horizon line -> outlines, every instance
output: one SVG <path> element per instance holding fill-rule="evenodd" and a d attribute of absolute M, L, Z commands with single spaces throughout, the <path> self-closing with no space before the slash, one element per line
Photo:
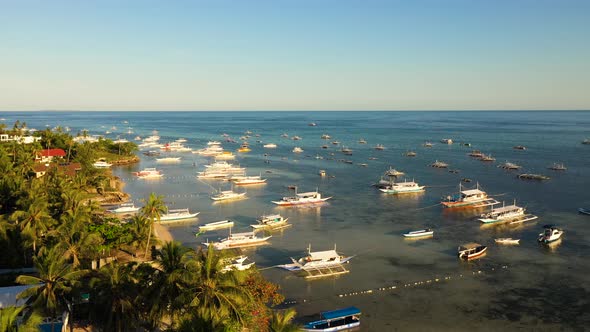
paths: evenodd
<path fill-rule="evenodd" d="M 324 109 L 229 109 L 209 110 L 173 109 L 107 109 L 103 110 L 97 109 L 59 109 L 17 110 L 0 110 L 2 112 L 553 112 L 561 112 L 590 111 L 590 108 L 576 108 L 572 109 L 404 109 L 393 109 L 389 110 L 385 109 Z"/>

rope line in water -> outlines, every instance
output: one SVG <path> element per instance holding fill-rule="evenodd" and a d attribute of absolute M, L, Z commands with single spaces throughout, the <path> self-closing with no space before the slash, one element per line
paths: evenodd
<path fill-rule="evenodd" d="M 504 265 L 498 268 L 491 267 L 490 269 L 473 271 L 469 274 L 461 273 L 454 275 L 449 275 L 438 277 L 434 277 L 430 279 L 416 281 L 404 283 L 387 285 L 371 289 L 358 290 L 354 290 L 347 292 L 319 298 L 305 299 L 295 299 L 283 302 L 282 305 L 291 305 L 305 303 L 316 302 L 330 299 L 334 297 L 340 298 L 364 295 L 378 295 L 384 292 L 408 289 L 424 286 L 434 285 L 434 284 L 456 280 L 460 280 L 466 277 L 473 276 L 471 277 L 483 276 L 492 272 L 501 271 L 508 271 L 508 266 Z"/>

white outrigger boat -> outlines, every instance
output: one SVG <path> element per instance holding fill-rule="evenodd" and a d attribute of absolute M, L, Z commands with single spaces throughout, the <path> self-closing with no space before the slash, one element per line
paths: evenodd
<path fill-rule="evenodd" d="M 171 163 L 180 162 L 181 158 L 182 157 L 166 157 L 162 158 L 156 158 L 156 162 L 161 163 Z"/>
<path fill-rule="evenodd" d="M 513 203 L 512 205 L 504 206 L 498 208 L 494 208 L 489 212 L 482 214 L 478 220 L 485 224 L 489 224 L 501 222 L 510 222 L 510 224 L 515 224 L 537 219 L 538 217 L 534 215 L 530 214 L 526 214 L 526 210 L 524 207 L 520 207 Z"/>
<path fill-rule="evenodd" d="M 416 193 L 424 191 L 425 186 L 420 186 L 417 182 L 404 180 L 404 182 L 395 182 L 391 181 L 389 185 L 384 186 L 378 189 L 381 191 L 388 194 L 399 194 Z"/>
<path fill-rule="evenodd" d="M 174 222 L 194 218 L 201 212 L 191 213 L 188 208 L 184 208 L 186 209 L 173 209 L 169 210 L 166 214 L 161 215 L 160 219 L 160 223 L 170 223 Z"/>
<path fill-rule="evenodd" d="M 499 204 L 497 200 L 489 197 L 486 192 L 481 190 L 478 183 L 477 184 L 475 189 L 470 189 L 464 190 L 460 182 L 459 187 L 459 193 L 454 195 L 450 195 L 444 198 L 441 202 L 442 206 L 446 208 L 477 208 Z"/>
<path fill-rule="evenodd" d="M 262 237 L 257 237 L 254 232 L 236 233 L 232 234 L 230 230 L 229 237 L 225 238 L 218 242 L 208 242 L 202 243 L 207 246 L 210 244 L 217 250 L 222 250 L 236 248 L 252 246 L 262 245 L 266 243 L 266 241 L 272 237 L 271 235 Z"/>
<path fill-rule="evenodd" d="M 218 194 L 211 196 L 211 199 L 215 201 L 219 201 L 234 200 L 241 199 L 246 197 L 246 192 L 239 193 L 235 192 L 232 190 L 228 190 L 224 191 L 220 191 Z"/>
<path fill-rule="evenodd" d="M 107 210 L 108 212 L 117 214 L 128 213 L 134 213 L 138 211 L 139 211 L 140 207 L 135 207 L 134 203 L 122 203 L 124 204 L 120 204 L 119 207 L 115 208 L 116 209 Z"/>
<path fill-rule="evenodd" d="M 361 311 L 355 307 L 349 307 L 347 308 L 324 312 L 320 313 L 320 320 L 307 323 L 303 326 L 303 331 L 311 332 L 322 331 L 338 331 L 350 329 L 360 326 L 360 319 Z"/>
<path fill-rule="evenodd" d="M 563 230 L 555 226 L 551 225 L 545 225 L 544 228 L 545 228 L 544 232 L 539 234 L 539 236 L 538 241 L 542 243 L 549 243 L 554 242 L 560 239 L 561 239 L 562 236 L 564 232 Z"/>
<path fill-rule="evenodd" d="M 223 221 L 218 221 L 205 224 L 199 227 L 199 232 L 209 231 L 214 230 L 228 228 L 230 228 L 234 226 L 234 222 L 229 220 L 221 220 Z"/>
<path fill-rule="evenodd" d="M 291 226 L 291 225 L 287 223 L 288 219 L 283 217 L 279 214 L 274 214 L 272 215 L 264 215 L 257 219 L 258 223 L 259 224 L 255 224 L 249 225 L 256 230 L 266 229 L 275 230 L 285 228 Z"/>
<path fill-rule="evenodd" d="M 354 256 L 343 256 L 336 251 L 336 245 L 333 250 L 313 252 L 311 250 L 311 244 L 308 248 L 308 255 L 298 259 L 291 258 L 292 262 L 289 264 L 277 265 L 277 267 L 285 269 L 289 271 L 304 271 L 308 274 L 305 278 L 314 278 L 330 276 L 348 273 L 349 271 L 344 268 L 342 264 L 347 263 Z"/>
<path fill-rule="evenodd" d="M 257 176 L 246 176 L 238 178 L 234 181 L 235 186 L 236 185 L 247 185 L 262 184 L 266 184 L 267 179 L 263 179 L 260 175 Z"/>
<path fill-rule="evenodd" d="M 506 238 L 496 238 L 494 241 L 499 244 L 514 245 L 518 245 L 520 241 L 520 239 Z"/>
<path fill-rule="evenodd" d="M 406 233 L 403 234 L 404 237 L 408 238 L 412 238 L 429 237 L 433 236 L 434 232 L 432 229 L 428 228 L 420 230 L 414 231 L 413 231 Z"/>
<path fill-rule="evenodd" d="M 480 257 L 486 253 L 487 247 L 483 245 L 476 243 L 468 243 L 463 245 L 458 248 L 458 256 L 459 258 L 468 260 Z"/>
<path fill-rule="evenodd" d="M 317 190 L 314 192 L 295 193 L 296 196 L 284 197 L 279 201 L 273 201 L 271 202 L 280 206 L 286 206 L 301 205 L 322 203 L 332 198 L 333 197 L 323 197 Z"/>

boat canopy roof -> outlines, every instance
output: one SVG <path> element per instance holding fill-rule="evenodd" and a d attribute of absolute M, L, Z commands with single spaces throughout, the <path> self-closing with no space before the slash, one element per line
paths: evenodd
<path fill-rule="evenodd" d="M 481 244 L 476 243 L 472 242 L 474 243 L 468 243 L 461 246 L 462 249 L 474 249 L 481 246 Z"/>
<path fill-rule="evenodd" d="M 345 308 L 331 311 L 323 312 L 321 314 L 322 318 L 327 320 L 331 320 L 345 317 L 354 315 L 358 315 L 362 312 L 357 308 L 353 306 L 351 307 Z"/>
<path fill-rule="evenodd" d="M 299 193 L 296 195 L 299 197 L 314 197 L 318 195 L 318 192 L 313 191 L 315 192 L 311 192 Z"/>
<path fill-rule="evenodd" d="M 326 251 L 310 252 L 310 254 L 309 254 L 312 260 L 323 260 L 332 258 L 337 257 L 339 256 L 337 252 L 334 250 L 328 250 Z"/>
<path fill-rule="evenodd" d="M 484 192 L 478 189 L 472 189 L 468 190 L 463 190 L 462 193 L 463 194 L 467 196 L 477 195 L 479 194 L 483 194 Z"/>
<path fill-rule="evenodd" d="M 507 205 L 509 206 L 504 206 L 497 208 L 493 209 L 493 212 L 496 213 L 502 213 L 514 210 L 520 209 L 521 207 L 514 205 Z"/>

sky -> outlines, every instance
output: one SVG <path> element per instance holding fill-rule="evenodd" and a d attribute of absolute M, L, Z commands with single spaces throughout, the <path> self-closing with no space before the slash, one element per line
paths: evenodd
<path fill-rule="evenodd" d="M 384 110 L 487 110 L 590 109 L 590 0 L 406 0 L 233 0 L 190 1 L 172 0 L 83 0 L 61 1 L 0 0 L 0 110 Z"/>

